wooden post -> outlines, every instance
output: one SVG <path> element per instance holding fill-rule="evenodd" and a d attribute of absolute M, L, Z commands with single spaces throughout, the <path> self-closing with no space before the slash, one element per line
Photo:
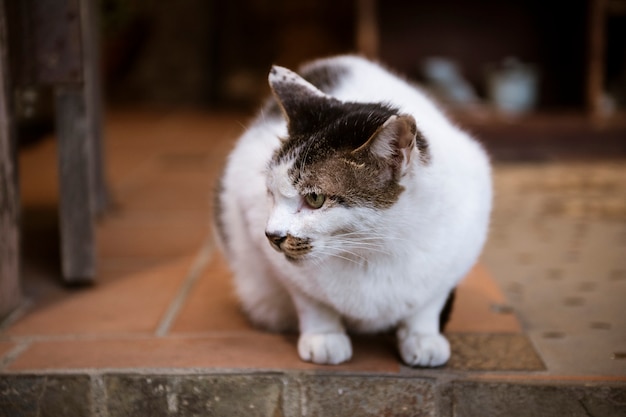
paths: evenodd
<path fill-rule="evenodd" d="M 94 281 L 96 271 L 95 224 L 95 216 L 105 210 L 107 203 L 107 195 L 105 186 L 102 141 L 101 99 L 100 84 L 97 3 L 91 0 L 73 0 L 65 3 L 69 10 L 77 10 L 77 21 L 73 21 L 74 26 L 67 30 L 68 42 L 72 40 L 70 36 L 74 27 L 79 29 L 80 37 L 74 40 L 80 45 L 77 49 L 80 72 L 74 80 L 70 71 L 66 83 L 55 83 L 56 110 L 56 126 L 59 145 L 60 213 L 62 272 L 64 280 L 69 283 Z"/>
<path fill-rule="evenodd" d="M 102 145 L 101 95 L 99 62 L 98 21 L 98 2 L 93 0 L 20 0 L 6 2 L 12 18 L 7 20 L 10 25 L 10 34 L 14 71 L 18 83 L 52 86 L 55 90 L 57 135 L 59 145 L 60 215 L 62 271 L 64 280 L 68 283 L 90 281 L 95 277 L 95 249 L 94 216 L 105 209 L 107 202 Z"/>
<path fill-rule="evenodd" d="M 368 58 L 373 59 L 378 58 L 379 50 L 379 32 L 377 16 L 377 4 L 376 0 L 357 0 L 357 17 L 356 40 L 358 52 Z"/>
<path fill-rule="evenodd" d="M 60 217 L 62 268 L 64 280 L 69 283 L 94 281 L 96 271 L 95 222 L 95 216 L 103 212 L 107 205 L 102 144 L 101 95 L 99 63 L 98 27 L 96 3 L 91 0 L 78 0 L 76 4 L 80 23 L 80 50 L 81 82 L 57 85 L 55 89 L 56 103 L 56 126 L 59 145 Z"/>
<path fill-rule="evenodd" d="M 590 116 L 595 119 L 601 118 L 603 114 L 602 107 L 602 98 L 604 93 L 605 47 L 606 0 L 589 0 L 588 49 L 588 67 L 587 90 L 587 105 Z"/>
<path fill-rule="evenodd" d="M 95 277 L 95 244 L 94 205 L 92 187 L 93 148 L 88 138 L 88 126 L 86 112 L 85 95 L 82 86 L 66 86 L 56 88 L 56 123 L 58 146 L 60 193 L 59 205 L 61 237 L 62 271 L 65 282 L 89 282 Z"/>
<path fill-rule="evenodd" d="M 108 192 L 106 188 L 105 169 L 105 156 L 103 150 L 102 93 L 101 81 L 100 58 L 99 17 L 97 11 L 98 3 L 91 0 L 80 0 L 80 15 L 82 31 L 81 35 L 82 39 L 83 92 L 85 96 L 87 128 L 87 139 L 90 143 L 93 155 L 92 162 L 92 185 L 91 189 L 93 194 L 94 211 L 96 215 L 102 214 L 108 206 Z"/>
<path fill-rule="evenodd" d="M 11 93 L 8 70 L 8 51 L 7 32 L 5 16 L 5 3 L 0 0 L 0 319 L 9 314 L 20 302 L 21 294 L 19 280 L 20 276 L 19 235 L 19 201 L 17 173 L 17 158 L 12 120 Z"/>

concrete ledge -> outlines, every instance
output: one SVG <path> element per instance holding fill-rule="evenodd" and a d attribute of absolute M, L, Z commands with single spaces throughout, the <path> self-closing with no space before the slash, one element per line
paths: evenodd
<path fill-rule="evenodd" d="M 91 398 L 90 376 L 83 374 L 76 374 L 72 375 L 0 375 L 0 416 L 12 417 L 33 416 L 66 416 L 70 417 L 89 416 L 94 416 Z"/>
<path fill-rule="evenodd" d="M 256 416 L 280 417 L 408 416 L 476 417 L 493 416 L 581 416 L 614 417 L 626 415 L 626 381 L 603 381 L 507 380 L 493 381 L 480 378 L 464 379 L 445 372 L 425 371 L 423 376 L 383 376 L 355 375 L 320 372 L 280 373 L 218 373 L 162 371 L 148 372 L 124 372 L 109 371 L 101 373 L 0 374 L 0 416 L 14 417 L 47 416 L 115 417 L 122 416 Z"/>
<path fill-rule="evenodd" d="M 459 417 L 490 416 L 558 416 L 587 417 L 591 416 L 604 417 L 626 416 L 626 385 L 622 384 L 611 385 L 599 383 L 574 385 L 570 382 L 532 383 L 510 382 L 497 382 L 457 381 L 452 384 L 451 396 L 448 403 L 451 408 L 450 413 L 444 415 Z"/>

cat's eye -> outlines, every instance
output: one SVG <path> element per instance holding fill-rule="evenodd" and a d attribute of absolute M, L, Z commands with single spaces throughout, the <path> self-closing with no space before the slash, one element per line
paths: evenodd
<path fill-rule="evenodd" d="M 309 193 L 304 196 L 306 202 L 308 206 L 314 209 L 318 209 L 323 206 L 324 203 L 326 199 L 325 194 Z"/>

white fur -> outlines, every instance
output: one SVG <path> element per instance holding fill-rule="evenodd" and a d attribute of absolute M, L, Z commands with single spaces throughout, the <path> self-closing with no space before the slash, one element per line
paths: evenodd
<path fill-rule="evenodd" d="M 226 254 L 234 274 L 235 286 L 244 308 L 255 323 L 274 330 L 282 330 L 298 324 L 301 334 L 297 349 L 302 360 L 333 364 L 348 360 L 353 353 L 345 329 L 371 332 L 397 328 L 400 355 L 409 365 L 438 366 L 449 360 L 450 349 L 446 339 L 439 334 L 439 315 L 450 291 L 475 263 L 486 238 L 492 197 L 489 162 L 482 148 L 465 133 L 449 122 L 439 109 L 420 91 L 378 65 L 357 57 L 343 56 L 328 59 L 349 66 L 352 73 L 329 94 L 339 100 L 365 102 L 388 102 L 415 118 L 418 129 L 429 143 L 430 162 L 424 165 L 417 156 L 412 158 L 400 183 L 406 188 L 392 207 L 377 211 L 367 208 L 308 209 L 301 204 L 302 198 L 285 178 L 288 163 L 267 172 L 268 161 L 287 133 L 285 122 L 259 116 L 239 140 L 228 160 L 222 181 L 220 218 L 229 239 Z M 272 248 L 264 235 L 266 230 L 313 238 L 314 248 L 308 259 L 294 264 Z M 328 236 L 328 232 L 345 223 L 357 228 L 361 234 L 341 240 Z M 330 61 L 320 60 L 309 65 L 320 65 Z"/>

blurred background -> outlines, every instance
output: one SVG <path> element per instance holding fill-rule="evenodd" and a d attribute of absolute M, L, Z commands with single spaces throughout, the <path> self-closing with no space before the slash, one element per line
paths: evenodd
<path fill-rule="evenodd" d="M 542 158 L 548 147 L 568 147 L 571 140 L 584 142 L 584 152 L 611 154 L 626 152 L 619 139 L 624 133 L 623 110 L 626 105 L 626 0 L 515 0 L 504 2 L 493 0 L 388 1 L 364 0 L 259 0 L 150 2 L 142 0 L 99 0 L 98 5 L 100 28 L 101 62 L 104 100 L 108 108 L 142 107 L 253 110 L 269 91 L 265 77 L 272 63 L 294 68 L 310 59 L 341 53 L 358 53 L 374 58 L 426 87 L 459 120 L 482 136 L 497 158 Z M 18 92 L 17 107 L 23 137 L 36 136 L 52 127 L 52 95 L 46 87 L 26 85 Z M 509 123 L 529 115 L 521 132 Z M 531 144 L 520 147 L 510 142 L 530 136 Z M 605 138 L 591 144 L 588 135 Z"/>
<path fill-rule="evenodd" d="M 197 294 L 193 330 L 204 332 L 211 305 L 221 312 L 228 270 L 209 267 L 211 193 L 228 152 L 267 93 L 267 72 L 273 63 L 296 69 L 303 61 L 340 53 L 359 53 L 381 62 L 419 84 L 443 104 L 450 117 L 484 143 L 494 162 L 495 202 L 489 241 L 482 259 L 503 291 L 508 304 L 489 307 L 498 314 L 517 314 L 549 370 L 563 375 L 626 375 L 626 0 L 4 0 L 14 112 L 7 115 L 17 127 L 18 151 L 14 158 L 0 159 L 20 174 L 2 184 L 16 183 L 10 225 L 13 273 L 0 276 L 0 318 L 5 288 L 15 288 L 15 297 L 4 296 L 4 313 L 16 308 L 17 326 L 0 335 L 0 342 L 26 337 L 24 346 L 49 335 L 101 334 L 106 340 L 110 331 L 166 336 L 183 305 Z M 63 229 L 64 201 L 87 219 L 83 226 Z M 195 280 L 223 277 L 224 288 L 215 293 L 211 287 L 193 287 Z M 66 258 L 87 259 L 80 272 L 63 272 Z M 67 168 L 58 155 L 71 155 L 81 173 Z M 66 250 L 63 245 L 77 234 L 78 250 Z M 58 285 L 97 282 L 96 286 Z M 153 316 L 146 318 L 137 313 L 146 309 Z M 19 306 L 19 286 L 25 301 Z M 86 11 L 94 7 L 95 20 Z"/>
<path fill-rule="evenodd" d="M 609 115 L 626 105 L 626 2 L 622 0 L 575 0 L 567 1 L 515 0 L 504 2 L 492 0 L 389 1 L 361 0 L 306 0 L 295 2 L 284 0 L 259 0 L 150 2 L 139 0 L 99 0 L 103 78 L 107 103 L 117 105 L 204 106 L 249 108 L 258 104 L 260 97 L 267 93 L 266 74 L 271 63 L 295 68 L 304 61 L 322 56 L 350 52 L 359 52 L 378 59 L 414 80 L 428 83 L 453 104 L 467 105 L 484 100 L 497 101 L 496 83 L 505 76 L 525 96 L 517 107 L 524 110 L 585 112 L 591 110 Z M 594 8 L 600 8 L 601 19 L 594 19 Z"/>
<path fill-rule="evenodd" d="M 493 0 L 387 1 L 359 0 L 259 0 L 150 2 L 138 0 L 102 0 L 103 47 L 104 71 L 107 98 L 111 103 L 220 106 L 225 105 L 255 106 L 266 91 L 266 73 L 272 63 L 295 68 L 304 61 L 327 55 L 359 51 L 378 58 L 392 68 L 416 80 L 428 82 L 425 66 L 430 58 L 448 59 L 480 98 L 488 98 L 490 76 L 508 60 L 514 60 L 527 65 L 537 82 L 537 108 L 541 110 L 567 110 L 584 112 L 587 105 L 587 78 L 593 69 L 589 46 L 593 28 L 590 19 L 591 2 L 587 0 L 552 1 L 530 0 L 497 1 Z M 613 0 L 607 3 L 603 92 L 616 107 L 626 105 L 626 2 Z"/>

